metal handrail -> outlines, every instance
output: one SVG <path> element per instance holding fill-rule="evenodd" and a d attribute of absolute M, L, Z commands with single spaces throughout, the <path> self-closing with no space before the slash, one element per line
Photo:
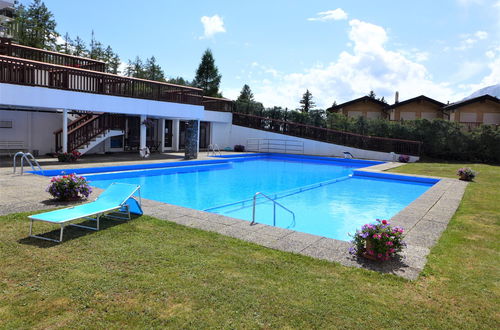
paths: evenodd
<path fill-rule="evenodd" d="M 292 214 L 293 220 L 293 225 L 291 226 L 295 226 L 295 213 L 284 206 L 275 200 L 261 192 L 256 192 L 253 198 L 253 205 L 252 220 L 251 225 L 255 224 L 256 203 L 257 196 L 261 195 L 262 196 L 273 202 L 273 226 L 276 226 L 276 205 L 280 206 L 283 209 L 288 212 Z"/>
<path fill-rule="evenodd" d="M 24 161 L 25 159 L 30 166 L 33 171 L 36 171 L 36 169 L 32 162 L 33 161 L 38 169 L 43 175 L 43 169 L 35 158 L 31 153 L 25 153 L 20 151 L 15 154 L 13 158 L 13 172 L 15 175 L 16 171 L 16 160 L 17 156 L 21 156 L 21 170 L 20 174 L 23 175 L 24 171 Z M 31 161 L 30 159 L 31 156 Z"/>
<path fill-rule="evenodd" d="M 304 154 L 304 143 L 303 141 L 287 139 L 256 138 L 247 138 L 247 150 L 251 151 L 262 152 L 280 152 L 298 154 Z"/>
<path fill-rule="evenodd" d="M 216 156 L 218 151 L 219 157 L 221 154 L 221 152 L 219 147 L 218 144 L 211 144 L 208 146 L 207 155 L 208 156 L 210 156 L 210 152 L 212 151 L 213 156 Z"/>

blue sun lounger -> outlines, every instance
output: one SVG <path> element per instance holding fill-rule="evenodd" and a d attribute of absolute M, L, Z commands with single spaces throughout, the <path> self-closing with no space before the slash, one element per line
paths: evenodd
<path fill-rule="evenodd" d="M 63 239 L 63 235 L 64 227 L 68 225 L 94 230 L 99 230 L 99 221 L 102 216 L 109 218 L 124 220 L 131 220 L 131 214 L 142 215 L 140 191 L 140 186 L 131 184 L 119 183 L 112 183 L 95 201 L 76 206 L 29 216 L 30 222 L 30 232 L 28 236 L 61 243 Z M 60 225 L 60 236 L 59 240 L 53 239 L 32 234 L 34 221 L 40 221 Z M 78 224 L 71 224 L 70 222 L 83 219 L 96 221 L 96 227 L 85 226 Z M 132 196 L 138 191 L 139 202 Z"/>

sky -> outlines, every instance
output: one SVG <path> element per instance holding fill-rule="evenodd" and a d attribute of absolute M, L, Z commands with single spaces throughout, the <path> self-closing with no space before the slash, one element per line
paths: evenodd
<path fill-rule="evenodd" d="M 296 109 L 304 92 L 309 89 L 319 109 L 329 107 L 333 102 L 342 103 L 365 95 L 371 90 L 393 103 L 395 91 L 399 91 L 400 101 L 424 94 L 443 102 L 459 100 L 480 88 L 500 83 L 500 0 L 429 0 L 409 1 L 405 0 L 295 1 L 268 0 L 238 1 L 192 1 L 148 0 L 143 1 L 87 0 L 83 1 L 57 0 L 44 0 L 56 19 L 58 32 L 63 36 L 67 31 L 71 37 L 79 36 L 88 41 L 93 29 L 97 40 L 111 46 L 124 62 L 137 56 L 144 59 L 154 55 L 168 76 L 192 79 L 205 49 L 210 48 L 222 77 L 221 87 L 224 97 L 237 98 L 243 85 L 248 84 L 254 93 L 255 99 L 267 106 L 281 106 Z M 31 0 L 25 0 L 20 3 L 29 4 Z"/>

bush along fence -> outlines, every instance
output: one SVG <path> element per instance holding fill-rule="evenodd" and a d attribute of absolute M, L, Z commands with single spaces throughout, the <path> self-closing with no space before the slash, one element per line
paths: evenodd
<path fill-rule="evenodd" d="M 344 133 L 352 133 L 364 136 L 407 140 L 422 142 L 420 151 L 422 156 L 440 159 L 466 161 L 475 161 L 491 163 L 500 163 L 500 131 L 493 126 L 483 125 L 473 130 L 467 130 L 461 124 L 440 119 L 429 120 L 423 119 L 396 122 L 383 119 L 349 118 L 343 115 L 322 110 L 313 110 L 308 113 L 303 113 L 293 110 L 289 111 L 279 107 L 265 108 L 259 103 L 254 103 L 235 102 L 235 116 L 248 114 L 273 120 L 286 122 L 287 125 L 299 124 L 328 129 Z M 260 129 L 269 130 L 278 129 L 276 125 L 272 125 L 262 120 Z M 242 126 L 246 126 L 244 121 L 237 118 Z M 323 141 L 325 142 L 336 143 L 335 141 Z M 295 135 L 290 132 L 283 134 Z M 405 154 L 412 154 L 409 152 L 401 152 Z M 377 149 L 370 150 L 387 151 Z M 258 126 L 255 122 L 251 124 Z"/>
<path fill-rule="evenodd" d="M 420 154 L 422 142 L 414 141 L 379 137 L 369 136 L 358 134 L 339 131 L 330 129 L 278 120 L 257 116 L 237 113 L 233 113 L 233 124 L 246 127 L 268 131 L 283 134 L 325 142 L 348 146 L 361 149 L 384 152 L 392 152 L 418 156 Z"/>

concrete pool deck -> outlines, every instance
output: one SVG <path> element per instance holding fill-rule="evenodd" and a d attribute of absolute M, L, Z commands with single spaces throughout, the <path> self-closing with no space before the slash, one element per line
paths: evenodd
<path fill-rule="evenodd" d="M 406 241 L 408 245 L 400 259 L 382 263 L 367 260 L 353 256 L 347 253 L 351 243 L 324 237 L 261 224 L 252 225 L 247 221 L 145 199 L 143 199 L 143 207 L 145 214 L 164 220 L 199 229 L 218 233 L 271 248 L 335 262 L 348 266 L 359 267 L 397 275 L 409 279 L 416 279 L 425 266 L 427 256 L 430 252 L 431 247 L 435 245 L 459 205 L 465 190 L 467 183 L 456 179 L 438 178 L 440 181 L 391 219 L 391 224 L 404 227 L 406 231 Z M 31 212 L 63 206 L 71 204 L 53 202 L 45 190 L 51 178 L 28 174 L 21 176 L 12 174 L 12 168 L 0 168 L 0 215 L 21 212 Z M 52 165 L 45 164 L 44 169 L 72 168 L 109 166 L 109 161 L 101 162 L 94 162 L 66 164 L 56 162 Z M 153 160 L 121 161 L 118 165 L 183 161 L 179 158 L 168 156 Z M 361 170 L 377 172 L 404 165 L 399 163 L 385 163 L 361 169 Z M 202 153 L 198 160 L 211 159 Z M 94 196 L 103 191 L 95 187 Z"/>

